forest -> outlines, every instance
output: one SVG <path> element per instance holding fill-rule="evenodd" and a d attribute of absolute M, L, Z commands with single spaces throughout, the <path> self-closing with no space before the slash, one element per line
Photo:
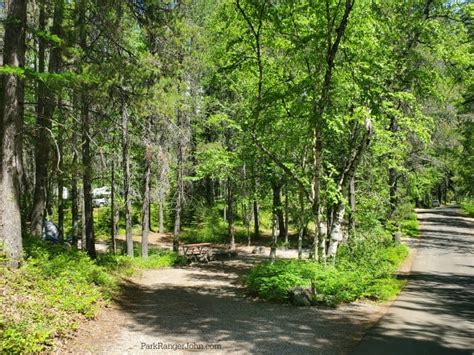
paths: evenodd
<path fill-rule="evenodd" d="M 258 268 L 283 268 L 277 261 L 281 250 L 295 250 L 295 258 L 312 260 L 303 267 L 310 269 L 342 260 L 353 263 L 363 248 L 393 247 L 401 236 L 417 236 L 418 230 L 414 208 L 429 208 L 452 203 L 462 204 L 467 211 L 474 209 L 473 28 L 474 4 L 469 1 L 423 0 L 119 0 L 8 0 L 0 2 L 0 78 L 0 241 L 4 271 L 24 268 L 40 254 L 38 248 L 57 248 L 52 255 L 79 253 L 89 266 L 99 265 L 104 253 L 97 245 L 106 245 L 108 257 L 151 258 L 157 253 L 153 239 L 169 241 L 169 258 L 178 259 L 182 244 L 209 242 L 233 250 L 241 246 L 263 246 L 270 263 L 251 270 L 249 287 L 259 293 Z M 54 223 L 58 239 L 53 247 L 43 245 L 45 227 Z M 282 298 L 272 293 L 267 299 Z"/>

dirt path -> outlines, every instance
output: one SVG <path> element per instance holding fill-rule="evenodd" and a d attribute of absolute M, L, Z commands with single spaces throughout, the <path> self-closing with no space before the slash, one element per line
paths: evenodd
<path fill-rule="evenodd" d="M 455 208 L 439 208 L 431 210 L 419 210 L 418 215 L 421 225 L 421 238 L 417 247 L 417 253 L 407 285 L 380 323 L 370 331 L 353 353 L 358 354 L 474 354 L 474 219 L 465 217 Z"/>
<path fill-rule="evenodd" d="M 346 353 L 357 343 L 368 328 L 381 317 L 384 307 L 375 305 L 355 304 L 342 306 L 337 309 L 297 308 L 287 305 L 263 303 L 246 297 L 242 287 L 242 274 L 260 258 L 251 254 L 240 254 L 239 259 L 178 268 L 147 271 L 127 287 L 123 295 L 112 308 L 106 309 L 99 315 L 98 319 L 83 326 L 77 338 L 65 346 L 70 353 L 138 354 L 144 353 L 175 354 L 188 353 L 184 350 L 163 349 L 165 343 L 177 347 L 192 345 L 203 353 L 222 354 L 226 353 L 246 354 L 250 353 L 293 354 Z"/>

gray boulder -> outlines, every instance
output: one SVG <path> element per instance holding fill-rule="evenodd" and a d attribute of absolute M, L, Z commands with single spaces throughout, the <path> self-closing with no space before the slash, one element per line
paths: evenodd
<path fill-rule="evenodd" d="M 289 290 L 289 299 L 291 303 L 292 304 L 296 306 L 310 306 L 314 304 L 314 296 L 313 292 L 311 288 L 296 287 Z"/>

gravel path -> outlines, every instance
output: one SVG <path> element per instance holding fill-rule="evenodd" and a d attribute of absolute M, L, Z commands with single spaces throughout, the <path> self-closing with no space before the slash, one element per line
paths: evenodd
<path fill-rule="evenodd" d="M 411 273 L 408 277 L 408 284 L 379 324 L 370 331 L 353 353 L 358 354 L 431 354 L 474 354 L 474 219 L 465 217 L 455 208 L 438 208 L 431 210 L 419 210 L 418 215 L 421 225 L 421 238 L 418 243 L 416 256 Z"/>
<path fill-rule="evenodd" d="M 385 308 L 377 305 L 358 303 L 342 306 L 336 309 L 310 308 L 298 308 L 287 305 L 264 303 L 245 296 L 242 286 L 242 277 L 247 269 L 262 258 L 251 254 L 241 253 L 238 259 L 184 267 L 147 271 L 139 278 L 132 280 L 121 297 L 112 308 L 105 309 L 96 320 L 84 325 L 75 339 L 66 345 L 69 353 L 146 354 L 182 354 L 190 351 L 182 349 L 162 349 L 167 345 L 173 347 L 193 346 L 199 352 L 208 354 L 248 354 L 252 353 L 273 354 L 345 354 L 360 340 L 366 330 L 380 318 Z"/>

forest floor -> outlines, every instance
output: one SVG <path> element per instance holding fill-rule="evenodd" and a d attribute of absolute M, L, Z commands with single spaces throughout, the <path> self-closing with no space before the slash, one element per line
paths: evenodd
<path fill-rule="evenodd" d="M 354 303 L 333 308 L 317 307 L 299 308 L 288 305 L 267 303 L 252 298 L 245 294 L 243 278 L 249 268 L 268 256 L 251 254 L 244 248 L 239 250 L 239 256 L 234 259 L 203 264 L 194 264 L 185 267 L 143 271 L 141 276 L 130 279 L 122 294 L 111 307 L 102 310 L 97 319 L 83 325 L 75 338 L 66 343 L 61 352 L 121 354 L 160 353 L 180 354 L 190 352 L 185 350 L 163 349 L 167 347 L 179 347 L 192 346 L 210 354 L 237 353 L 296 353 L 300 354 L 331 353 L 346 353 L 359 342 L 364 334 L 383 314 L 388 306 L 372 303 Z"/>

